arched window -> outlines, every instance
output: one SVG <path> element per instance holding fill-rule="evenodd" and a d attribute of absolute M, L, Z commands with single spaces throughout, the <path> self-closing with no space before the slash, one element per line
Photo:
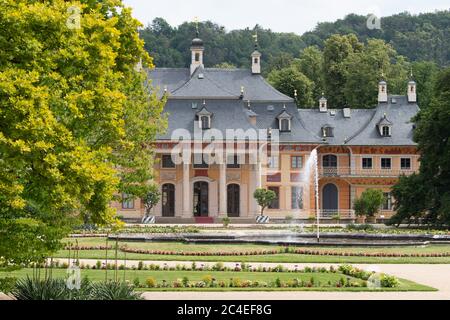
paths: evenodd
<path fill-rule="evenodd" d="M 257 64 L 258 62 L 258 58 L 254 58 L 254 63 Z"/>
<path fill-rule="evenodd" d="M 195 61 L 198 62 L 200 61 L 200 53 L 195 53 Z"/>

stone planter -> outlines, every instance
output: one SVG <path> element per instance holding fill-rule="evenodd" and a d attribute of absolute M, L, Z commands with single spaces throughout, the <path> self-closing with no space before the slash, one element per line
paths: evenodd
<path fill-rule="evenodd" d="M 357 216 L 356 221 L 356 223 L 360 224 L 364 224 L 366 221 L 366 217 L 364 216 Z"/>
<path fill-rule="evenodd" d="M 374 217 L 367 217 L 366 219 L 366 223 L 375 223 L 376 221 L 376 217 L 372 216 Z"/>

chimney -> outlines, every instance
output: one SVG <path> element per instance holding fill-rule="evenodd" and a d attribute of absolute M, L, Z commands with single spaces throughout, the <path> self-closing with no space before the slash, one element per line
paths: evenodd
<path fill-rule="evenodd" d="M 407 94 L 408 102 L 411 103 L 417 103 L 416 82 L 411 80 L 408 84 L 408 90 Z"/>
<path fill-rule="evenodd" d="M 322 94 L 322 96 L 319 100 L 319 111 L 322 112 L 327 112 L 327 100 Z"/>
<path fill-rule="evenodd" d="M 384 103 L 388 102 L 387 84 L 384 80 L 383 80 L 379 82 L 378 89 L 378 102 L 380 103 Z"/>

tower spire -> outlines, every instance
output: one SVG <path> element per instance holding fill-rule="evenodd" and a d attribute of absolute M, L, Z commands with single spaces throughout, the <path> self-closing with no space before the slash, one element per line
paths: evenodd
<path fill-rule="evenodd" d="M 255 30 L 255 34 L 252 37 L 254 38 L 255 44 L 255 48 L 251 56 L 252 60 L 252 74 L 261 74 L 261 54 L 258 50 L 258 35 L 257 30 Z"/>
<path fill-rule="evenodd" d="M 196 17 L 194 18 L 196 33 L 196 37 L 192 40 L 191 45 L 191 64 L 190 71 L 191 77 L 195 71 L 199 66 L 203 66 L 203 59 L 204 47 L 203 40 L 199 38 L 199 27 L 198 18 Z"/>

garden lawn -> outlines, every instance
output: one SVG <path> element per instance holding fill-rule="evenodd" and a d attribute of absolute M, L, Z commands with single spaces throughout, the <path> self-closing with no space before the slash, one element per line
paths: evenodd
<path fill-rule="evenodd" d="M 132 253 L 125 253 L 119 250 L 118 259 L 139 260 L 198 261 L 249 262 L 311 263 L 366 263 L 435 264 L 450 263 L 450 257 L 367 257 L 347 256 L 311 255 L 287 253 L 260 255 L 224 256 L 167 255 Z M 247 244 L 193 244 L 177 242 L 119 242 L 119 247 L 126 246 L 131 249 L 137 249 L 195 253 L 196 252 L 241 252 L 271 250 L 278 250 L 284 247 L 269 245 Z M 370 253 L 390 253 L 413 254 L 446 253 L 450 251 L 450 245 L 427 245 L 429 246 L 387 247 L 297 247 L 300 249 L 327 252 Z M 105 250 L 78 250 L 78 257 L 89 259 L 105 259 Z M 77 243 L 81 246 L 106 246 L 106 238 L 80 238 Z M 53 257 L 60 258 L 66 258 L 70 255 L 68 250 L 61 250 Z M 109 249 L 107 258 L 112 259 L 115 250 Z M 65 243 L 70 242 L 75 245 L 75 239 L 66 239 Z M 115 246 L 115 241 L 108 241 L 108 245 Z M 70 253 L 72 257 L 75 253 L 72 249 Z"/>
<path fill-rule="evenodd" d="M 314 282 L 322 284 L 322 286 L 311 288 L 204 288 L 141 288 L 146 291 L 150 290 L 163 291 L 181 290 L 220 291 L 240 290 L 249 291 L 261 291 L 286 290 L 290 291 L 299 290 L 328 291 L 368 291 L 372 289 L 361 287 L 350 287 L 344 288 L 330 287 L 326 287 L 329 282 L 333 284 L 339 281 L 340 278 L 350 278 L 352 281 L 361 283 L 361 280 L 338 273 L 304 273 L 300 272 L 296 273 L 288 272 L 239 272 L 217 271 L 158 271 L 136 270 L 118 270 L 118 276 L 120 280 L 124 279 L 133 282 L 138 279 L 141 284 L 145 284 L 146 278 L 153 277 L 159 284 L 164 280 L 170 283 L 176 280 L 186 277 L 191 281 L 201 281 L 204 276 L 209 275 L 216 279 L 216 281 L 230 281 L 231 278 L 237 278 L 244 280 L 256 281 L 269 283 L 274 281 L 278 278 L 282 281 L 297 279 L 307 282 L 314 278 Z M 405 279 L 400 279 L 400 285 L 395 288 L 385 288 L 376 290 L 389 291 L 435 291 L 435 289 L 427 286 L 421 285 Z M 85 269 L 81 270 L 81 277 L 87 277 L 93 281 L 101 281 L 105 280 L 105 270 L 98 270 Z M 33 277 L 33 269 L 23 269 L 10 272 L 0 272 L 0 277 L 12 277 L 23 278 L 27 276 Z M 58 277 L 63 278 L 67 276 L 66 269 L 52 269 L 53 278 Z M 109 279 L 114 279 L 114 271 L 109 269 L 107 274 Z M 41 276 L 45 275 L 42 268 Z"/>

